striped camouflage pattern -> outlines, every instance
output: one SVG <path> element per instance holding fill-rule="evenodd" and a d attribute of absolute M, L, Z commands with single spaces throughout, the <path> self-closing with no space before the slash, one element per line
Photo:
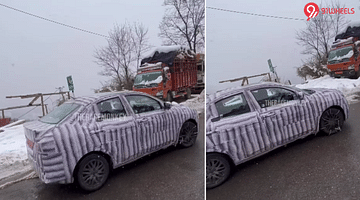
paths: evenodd
<path fill-rule="evenodd" d="M 78 110 L 71 114 L 57 125 L 51 125 L 38 121 L 29 122 L 24 125 L 26 138 L 35 143 L 32 150 L 27 144 L 28 155 L 41 179 L 46 183 L 56 182 L 63 183 L 69 183 L 73 182 L 73 173 L 76 166 L 80 159 L 85 155 L 91 152 L 101 152 L 107 155 L 111 158 L 113 169 L 133 161 L 158 150 L 177 144 L 181 127 L 184 122 L 188 120 L 194 120 L 198 125 L 198 117 L 196 111 L 181 105 L 172 106 L 167 110 L 154 111 L 146 113 L 134 114 L 130 106 L 125 98 L 126 95 L 137 94 L 147 95 L 143 93 L 130 92 L 115 93 L 99 96 L 77 98 L 67 103 L 74 103 L 82 105 Z M 123 105 L 129 116 L 124 117 L 119 120 L 105 120 L 101 122 L 96 122 L 95 113 L 98 113 L 97 103 L 108 98 L 113 98 L 117 96 L 120 98 Z M 138 119 L 148 118 L 147 122 L 142 123 Z"/>
<path fill-rule="evenodd" d="M 276 148 L 304 137 L 310 134 L 316 134 L 319 130 L 319 124 L 322 113 L 328 108 L 332 106 L 336 106 L 341 107 L 344 112 L 345 118 L 347 120 L 349 109 L 347 101 L 341 92 L 337 90 L 325 89 L 312 89 L 316 92 L 312 94 L 305 93 L 304 99 L 300 100 L 295 100 L 282 104 L 265 108 L 261 108 L 250 91 L 268 87 L 278 87 L 290 90 L 299 93 L 300 89 L 273 83 L 263 83 L 220 91 L 207 97 L 206 112 L 206 149 L 207 153 L 216 152 L 228 155 L 234 162 L 237 165 L 268 152 Z M 249 105 L 251 112 L 235 116 L 227 117 L 213 122 L 210 120 L 218 116 L 215 103 L 225 98 L 239 93 L 243 93 Z M 266 115 L 270 112 L 276 114 L 272 116 Z"/>

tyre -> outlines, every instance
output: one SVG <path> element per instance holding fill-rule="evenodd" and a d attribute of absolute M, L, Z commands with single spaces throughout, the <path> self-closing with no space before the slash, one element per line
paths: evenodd
<path fill-rule="evenodd" d="M 328 135 L 330 135 L 339 131 L 341 131 L 344 121 L 344 116 L 341 109 L 336 108 L 330 108 L 326 110 L 325 110 L 322 115 L 320 119 L 320 131 Z"/>
<path fill-rule="evenodd" d="M 103 186 L 107 179 L 109 174 L 109 164 L 107 160 L 102 155 L 94 154 L 90 154 L 80 161 L 76 174 L 76 180 L 78 184 L 83 190 L 88 191 L 94 191 L 99 189 Z"/>
<path fill-rule="evenodd" d="M 195 144 L 197 136 L 197 127 L 195 123 L 188 121 L 184 123 L 180 131 L 179 138 L 179 144 L 180 146 L 185 148 L 193 146 Z"/>
<path fill-rule="evenodd" d="M 172 94 L 170 90 L 167 94 L 165 101 L 172 102 L 173 100 Z"/>
<path fill-rule="evenodd" d="M 186 99 L 190 99 L 191 97 L 191 90 L 192 89 L 188 88 L 186 89 L 186 93 L 185 97 Z"/>
<path fill-rule="evenodd" d="M 206 188 L 209 189 L 216 187 L 220 185 L 226 181 L 230 175 L 231 170 L 231 166 L 227 158 L 223 156 L 220 154 L 208 154 L 206 157 Z"/>

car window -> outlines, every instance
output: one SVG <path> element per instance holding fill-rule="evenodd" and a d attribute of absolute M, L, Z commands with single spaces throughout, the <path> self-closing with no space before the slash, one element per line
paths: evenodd
<path fill-rule="evenodd" d="M 270 107 L 275 105 L 282 104 L 298 99 L 298 98 L 295 92 L 282 88 L 273 87 L 271 88 L 264 88 L 256 90 L 251 91 L 251 92 L 262 109 L 263 108 Z"/>
<path fill-rule="evenodd" d="M 134 112 L 135 113 L 137 114 L 142 113 L 149 112 L 157 110 L 161 110 L 162 108 L 161 103 L 156 100 L 152 98 L 146 96 L 140 95 L 128 95 L 130 96 L 126 96 L 126 98 L 128 101 Z"/>
<path fill-rule="evenodd" d="M 113 98 L 101 102 L 97 104 L 100 114 L 101 119 L 109 119 L 122 117 L 126 116 L 126 112 L 119 98 Z"/>
<path fill-rule="evenodd" d="M 221 100 L 215 103 L 216 108 L 220 117 L 227 117 L 237 115 L 239 115 L 250 112 L 250 108 L 243 94 L 238 94 Z"/>

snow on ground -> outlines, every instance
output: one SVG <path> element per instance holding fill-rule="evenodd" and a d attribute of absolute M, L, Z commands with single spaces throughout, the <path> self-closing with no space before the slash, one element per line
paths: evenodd
<path fill-rule="evenodd" d="M 197 110 L 197 112 L 198 114 L 204 111 L 205 97 L 205 90 L 203 90 L 200 94 L 200 95 L 195 98 L 190 99 L 184 102 L 183 102 L 179 104 L 184 105 L 190 108 Z"/>
<path fill-rule="evenodd" d="M 19 125 L 6 128 L 0 128 L 4 132 L 0 132 L 0 181 L 11 176 L 21 173 L 27 172 L 32 170 L 32 168 L 28 161 L 27 157 L 26 142 L 23 125 Z"/>
<path fill-rule="evenodd" d="M 341 91 L 347 99 L 349 103 L 351 103 L 359 100 L 356 99 L 359 98 L 360 92 L 360 78 L 356 79 L 351 79 L 343 78 L 339 79 L 330 77 L 327 74 L 326 76 L 319 78 L 307 81 L 307 83 L 301 84 L 296 85 L 296 87 L 303 89 L 310 88 L 323 88 L 336 89 Z"/>

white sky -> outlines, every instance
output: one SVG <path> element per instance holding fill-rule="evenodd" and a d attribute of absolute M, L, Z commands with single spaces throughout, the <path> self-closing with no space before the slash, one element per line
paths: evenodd
<path fill-rule="evenodd" d="M 218 83 L 219 81 L 262 73 L 269 71 L 267 60 L 271 58 L 273 65 L 278 67 L 276 69 L 279 76 L 282 80 L 289 80 L 294 84 L 304 81 L 296 76 L 296 71 L 295 67 L 301 66 L 302 60 L 306 60 L 307 56 L 302 55 L 301 52 L 304 48 L 298 45 L 295 36 L 296 31 L 305 28 L 305 22 L 301 21 L 269 18 L 220 11 L 208 9 L 206 11 L 206 83 L 207 93 L 211 93 L 224 88 L 240 85 L 242 82 L 226 83 Z M 311 1 L 308 0 L 299 0 L 295 1 L 281 0 L 263 1 L 225 0 L 221 1 L 213 0 L 206 0 L 206 6 L 245 12 L 288 17 L 301 18 L 307 19 L 304 13 L 304 6 Z M 359 8 L 360 4 L 360 0 L 344 0 L 340 2 L 345 4 L 347 8 L 355 8 L 355 14 L 344 16 L 351 21 L 359 20 L 360 12 Z M 313 1 L 319 5 L 332 1 Z M 260 80 L 255 78 L 249 81 L 253 83 Z"/>
<path fill-rule="evenodd" d="M 93 90 L 101 86 L 100 82 L 108 79 L 97 74 L 102 70 L 94 61 L 94 49 L 108 45 L 105 38 L 65 27 L 46 21 L 0 6 L 0 17 L 1 21 L 0 32 L 0 108 L 19 105 L 27 105 L 31 99 L 6 99 L 5 96 L 38 93 L 49 93 L 54 92 L 56 87 L 64 86 L 67 91 L 66 77 L 72 75 L 75 87 L 75 96 L 82 96 L 92 94 Z M 105 35 L 112 29 L 115 23 L 122 24 L 126 21 L 130 23 L 137 22 L 142 23 L 149 29 L 148 36 L 151 45 L 158 46 L 162 44 L 158 35 L 159 31 L 158 27 L 165 10 L 162 0 L 157 1 L 135 0 L 129 1 L 107 0 L 98 1 L 94 0 L 71 0 L 59 1 L 37 0 L 30 1 L 16 0 L 0 0 L 0 3 L 37 15 L 56 21 Z M 17 117 L 26 112 L 28 108 L 4 112 L 10 117 Z M 37 112 L 33 112 L 28 115 L 30 117 L 39 115 L 40 108 L 36 108 Z M 47 103 L 51 105 L 50 99 Z"/>

